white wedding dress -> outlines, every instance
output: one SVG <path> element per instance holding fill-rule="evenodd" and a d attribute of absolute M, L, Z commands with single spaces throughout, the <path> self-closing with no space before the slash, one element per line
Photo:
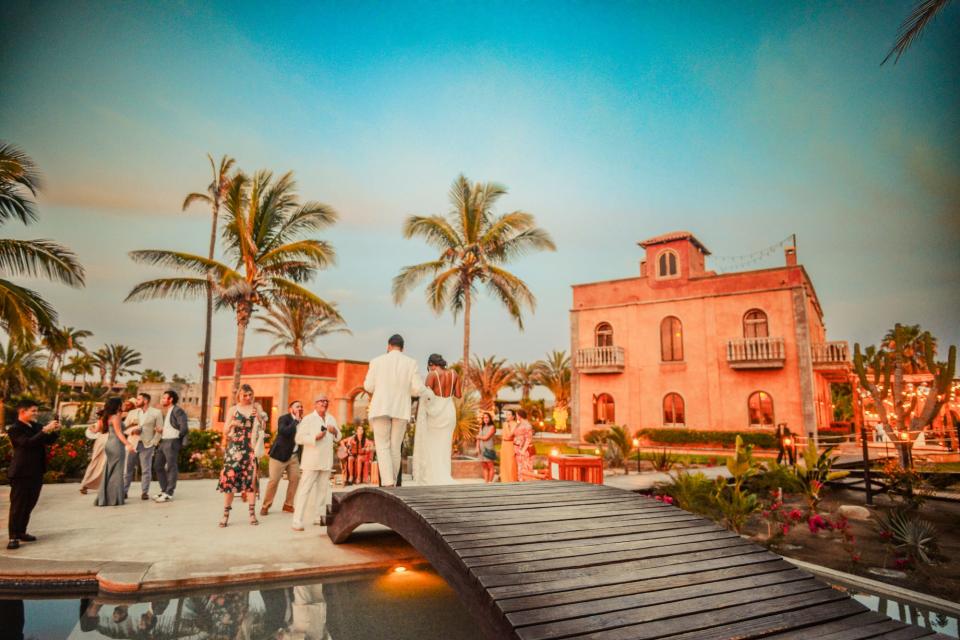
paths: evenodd
<path fill-rule="evenodd" d="M 420 392 L 414 441 L 413 459 L 413 480 L 415 485 L 420 486 L 454 484 L 451 472 L 452 441 L 456 420 L 456 412 L 453 397 L 439 397 L 429 387 Z"/>

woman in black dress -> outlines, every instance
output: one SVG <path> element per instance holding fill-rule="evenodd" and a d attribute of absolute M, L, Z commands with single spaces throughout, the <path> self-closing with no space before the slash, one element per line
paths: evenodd
<path fill-rule="evenodd" d="M 258 478 L 258 461 L 256 455 L 257 444 L 263 437 L 264 429 L 262 411 L 254 402 L 254 391 L 248 384 L 240 385 L 237 398 L 237 404 L 229 409 L 223 435 L 224 449 L 224 464 L 218 484 L 218 490 L 224 494 L 224 511 L 219 527 L 227 526 L 234 496 L 238 494 L 245 495 L 248 503 L 249 521 L 251 525 L 259 525 L 255 512 Z"/>

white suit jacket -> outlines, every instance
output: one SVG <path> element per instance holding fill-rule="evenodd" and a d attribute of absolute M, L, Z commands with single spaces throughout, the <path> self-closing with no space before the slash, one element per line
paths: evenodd
<path fill-rule="evenodd" d="M 328 471 L 332 469 L 334 445 L 340 438 L 340 432 L 336 421 L 330 413 L 326 414 L 325 419 L 320 417 L 318 412 L 314 411 L 304 417 L 302 421 L 298 424 L 295 439 L 295 444 L 304 445 L 300 461 L 300 469 L 306 471 Z M 327 426 L 327 435 L 320 440 L 316 440 L 316 436 L 320 433 L 323 426 Z"/>
<path fill-rule="evenodd" d="M 420 395 L 424 383 L 418 373 L 416 361 L 398 350 L 393 350 L 375 358 L 370 362 L 364 383 L 364 389 L 372 395 L 369 407 L 369 418 L 388 417 L 405 420 L 410 420 L 412 406 L 411 397 Z"/>

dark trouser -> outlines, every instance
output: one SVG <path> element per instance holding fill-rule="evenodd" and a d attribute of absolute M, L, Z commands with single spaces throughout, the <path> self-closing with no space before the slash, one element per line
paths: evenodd
<path fill-rule="evenodd" d="M 178 456 L 181 446 L 181 441 L 177 438 L 172 439 L 163 439 L 155 449 L 155 458 L 157 462 L 157 475 L 160 486 L 162 492 L 173 497 L 176 488 L 178 477 Z"/>
<path fill-rule="evenodd" d="M 37 503 L 43 484 L 42 476 L 38 478 L 10 478 L 9 482 L 11 486 L 9 518 L 8 523 L 9 537 L 12 539 L 27 533 L 27 529 L 31 513 Z"/>

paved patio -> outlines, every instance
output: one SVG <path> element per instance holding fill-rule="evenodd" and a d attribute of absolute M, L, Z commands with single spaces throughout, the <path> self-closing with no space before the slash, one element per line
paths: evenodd
<path fill-rule="evenodd" d="M 250 582 L 267 579 L 321 576 L 390 567 L 399 562 L 421 562 L 421 556 L 400 537 L 380 525 L 363 525 L 358 543 L 335 548 L 321 527 L 307 525 L 303 533 L 291 530 L 291 514 L 283 513 L 276 504 L 268 517 L 259 516 L 260 526 L 250 526 L 245 505 L 236 500 L 229 527 L 222 529 L 217 526 L 222 512 L 222 499 L 213 480 L 184 480 L 179 483 L 175 501 L 161 504 L 136 498 L 119 507 L 93 507 L 94 495 L 80 495 L 77 483 L 46 485 L 31 519 L 30 532 L 40 540 L 23 544 L 17 551 L 0 550 L 0 583 L 6 582 L 6 590 L 36 589 L 55 582 L 90 589 L 98 582 L 104 592 L 142 592 L 201 586 L 229 581 Z M 0 486 L 0 516 L 5 526 L 9 505 L 9 486 Z M 281 482 L 278 497 L 284 496 L 286 481 Z"/>

